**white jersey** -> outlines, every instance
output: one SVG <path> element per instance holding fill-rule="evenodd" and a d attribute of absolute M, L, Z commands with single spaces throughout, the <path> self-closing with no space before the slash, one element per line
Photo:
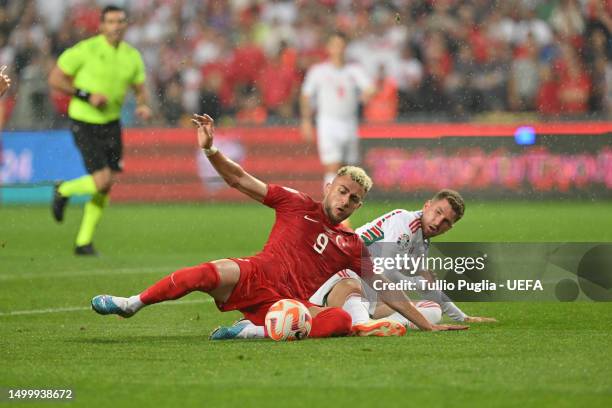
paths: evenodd
<path fill-rule="evenodd" d="M 429 240 L 423 237 L 421 225 L 422 211 L 409 211 L 402 209 L 396 209 L 358 228 L 356 232 L 369 248 L 373 257 L 380 256 L 393 257 L 397 254 L 407 254 L 412 257 L 427 257 L 429 249 Z M 442 291 L 418 291 L 423 297 L 439 304 L 444 312 L 454 320 L 462 321 L 466 316 Z M 333 276 L 310 298 L 311 302 L 323 305 L 322 301 L 337 282 L 342 279 L 358 277 L 355 273 L 347 270 L 339 272 Z M 371 301 L 370 314 L 375 308 L 375 302 L 371 294 L 372 289 L 364 288 L 367 296 Z M 417 274 L 404 276 L 403 279 L 424 280 L 422 276 Z M 377 253 L 382 249 L 385 253 Z M 375 245 L 382 242 L 384 245 Z"/>
<path fill-rule="evenodd" d="M 316 107 L 318 120 L 327 119 L 358 122 L 358 109 L 361 93 L 367 89 L 372 87 L 373 83 L 361 66 L 356 64 L 346 64 L 341 67 L 337 67 L 329 61 L 312 66 L 308 71 L 302 86 L 302 94 L 314 100 Z"/>
<path fill-rule="evenodd" d="M 406 253 L 412 257 L 425 257 L 428 255 L 429 241 L 423 237 L 421 226 L 422 211 L 415 211 L 413 212 L 401 209 L 396 209 L 358 228 L 356 232 L 362 239 L 368 247 L 375 243 L 384 243 L 390 245 L 384 245 L 387 256 L 390 255 Z"/>

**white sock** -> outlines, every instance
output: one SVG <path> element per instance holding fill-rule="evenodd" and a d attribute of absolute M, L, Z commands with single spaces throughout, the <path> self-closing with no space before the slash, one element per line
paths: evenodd
<path fill-rule="evenodd" d="M 432 302 L 428 302 L 424 304 L 418 301 L 415 306 L 416 306 L 417 310 L 421 313 L 430 324 L 438 324 L 441 320 L 442 314 L 440 306 Z M 418 328 L 415 324 L 411 322 L 399 313 L 395 312 L 387 318 L 396 321 L 404 325 L 408 328 L 418 330 Z M 420 304 L 425 307 L 419 307 L 419 303 Z"/>
<path fill-rule="evenodd" d="M 411 322 L 398 312 L 396 312 L 387 317 L 388 319 L 401 323 L 402 325 L 406 326 L 411 323 Z"/>
<path fill-rule="evenodd" d="M 352 325 L 364 323 L 370 320 L 368 309 L 370 303 L 362 300 L 361 296 L 356 294 L 351 294 L 346 300 L 342 308 L 351 315 L 352 321 Z"/>
<path fill-rule="evenodd" d="M 145 305 L 140 299 L 140 295 L 135 295 L 128 298 L 127 299 L 126 306 L 126 310 L 130 312 L 134 313 L 138 312 L 141 308 L 145 306 Z"/>
<path fill-rule="evenodd" d="M 264 326 L 257 326 L 248 320 L 244 320 L 244 322 L 248 322 L 248 325 L 242 330 L 238 336 L 239 338 L 252 339 L 261 339 L 265 338 L 265 331 Z"/>

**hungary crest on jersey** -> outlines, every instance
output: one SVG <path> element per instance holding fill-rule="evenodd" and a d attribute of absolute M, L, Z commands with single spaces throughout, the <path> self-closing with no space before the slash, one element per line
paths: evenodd
<path fill-rule="evenodd" d="M 408 249 L 410 245 L 410 236 L 407 234 L 401 234 L 398 238 L 396 242 L 400 250 L 404 251 Z"/>

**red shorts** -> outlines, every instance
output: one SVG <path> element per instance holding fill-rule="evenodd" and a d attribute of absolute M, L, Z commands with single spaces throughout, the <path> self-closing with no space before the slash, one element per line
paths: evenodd
<path fill-rule="evenodd" d="M 263 278 L 258 264 L 249 258 L 231 258 L 231 260 L 237 263 L 240 269 L 240 275 L 239 280 L 225 303 L 216 302 L 217 306 L 220 311 L 227 311 L 238 310 L 242 312 L 245 318 L 249 320 L 258 326 L 263 326 L 265 321 L 265 316 L 270 306 L 279 300 L 288 298 L 288 296 L 279 294 L 270 282 L 266 282 Z M 307 301 L 296 299 L 308 307 L 315 305 Z"/>

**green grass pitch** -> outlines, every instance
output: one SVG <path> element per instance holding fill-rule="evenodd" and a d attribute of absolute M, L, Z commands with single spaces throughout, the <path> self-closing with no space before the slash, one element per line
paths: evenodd
<path fill-rule="evenodd" d="M 239 314 L 218 312 L 207 295 L 193 293 L 182 300 L 148 308 L 132 319 L 98 316 L 88 309 L 90 297 L 99 293 L 132 294 L 177 268 L 223 257 L 250 255 L 261 248 L 273 223 L 273 211 L 257 205 L 110 206 L 95 239 L 102 258 L 77 260 L 70 252 L 82 209 L 70 206 L 64 226 L 53 224 L 47 207 L 0 207 L 0 388 L 74 388 L 74 401 L 59 405 L 88 407 L 183 406 L 212 407 L 218 406 L 401 407 L 497 406 L 542 407 L 612 407 L 612 303 L 496 303 L 462 304 L 467 313 L 497 316 L 499 324 L 473 325 L 469 331 L 444 333 L 412 333 L 402 338 L 339 338 L 287 343 L 260 341 L 211 342 L 206 338 L 215 325 L 231 323 Z M 442 239 L 453 241 L 612 241 L 612 213 L 609 202 L 593 203 L 581 202 L 510 203 L 470 203 L 465 218 Z M 352 219 L 354 226 L 396 207 L 417 208 L 415 203 L 368 203 Z M 8 407 L 21 404 L 0 401 Z"/>

